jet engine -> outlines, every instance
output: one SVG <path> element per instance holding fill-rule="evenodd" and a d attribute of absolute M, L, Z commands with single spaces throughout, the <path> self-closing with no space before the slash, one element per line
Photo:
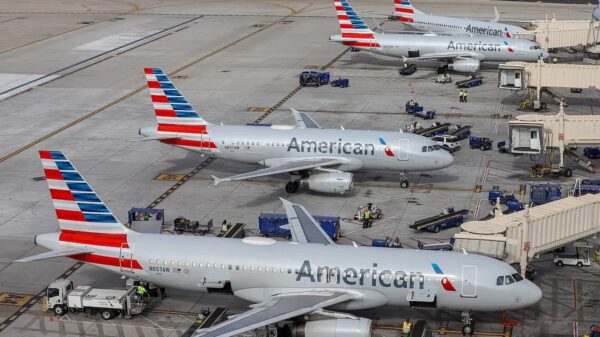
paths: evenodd
<path fill-rule="evenodd" d="M 470 73 L 474 73 L 478 71 L 480 67 L 480 62 L 479 60 L 471 59 L 459 59 L 461 60 L 456 60 L 451 64 L 448 65 L 448 69 L 456 71 L 459 72 Z"/>
<path fill-rule="evenodd" d="M 324 193 L 337 193 L 341 194 L 352 189 L 353 181 L 353 174 L 345 172 L 332 172 L 328 173 L 321 173 L 310 175 L 309 177 L 301 179 L 301 184 L 311 190 Z"/>
<path fill-rule="evenodd" d="M 358 319 L 329 319 L 308 321 L 294 326 L 295 332 L 294 337 L 335 337 L 339 336 L 350 337 L 370 337 L 372 330 L 372 320 L 364 318 L 360 318 Z"/>

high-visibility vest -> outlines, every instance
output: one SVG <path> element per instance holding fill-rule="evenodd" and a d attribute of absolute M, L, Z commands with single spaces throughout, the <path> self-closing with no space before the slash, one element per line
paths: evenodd
<path fill-rule="evenodd" d="M 138 286 L 137 288 L 137 292 L 139 295 L 143 295 L 147 292 L 145 288 L 142 286 Z"/>
<path fill-rule="evenodd" d="M 403 333 L 409 333 L 411 329 L 411 325 L 413 325 L 409 322 L 404 321 L 406 322 L 403 323 Z"/>
<path fill-rule="evenodd" d="M 364 215 L 364 219 L 366 220 L 370 219 L 370 213 L 369 211 L 365 211 Z"/>

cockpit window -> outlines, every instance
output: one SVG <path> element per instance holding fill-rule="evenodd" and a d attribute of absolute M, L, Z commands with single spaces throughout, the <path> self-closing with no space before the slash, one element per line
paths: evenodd
<path fill-rule="evenodd" d="M 434 145 L 434 148 L 436 151 L 441 149 L 441 146 L 437 145 Z"/>
<path fill-rule="evenodd" d="M 499 276 L 497 279 L 497 285 L 500 286 L 504 284 L 504 276 Z"/>
<path fill-rule="evenodd" d="M 514 273 L 516 274 L 512 274 L 513 279 L 514 278 L 516 282 L 518 282 L 524 279 L 522 277 L 519 273 Z"/>
<path fill-rule="evenodd" d="M 536 45 L 532 46 L 530 46 L 530 50 L 535 50 L 540 49 L 540 47 Z"/>
<path fill-rule="evenodd" d="M 430 152 L 434 151 L 434 150 L 433 146 L 428 146 L 428 152 Z"/>
<path fill-rule="evenodd" d="M 422 152 L 427 152 L 427 146 L 423 146 L 422 148 Z"/>
<path fill-rule="evenodd" d="M 511 284 L 515 282 L 512 276 L 508 275 L 505 278 L 505 285 L 507 285 Z"/>

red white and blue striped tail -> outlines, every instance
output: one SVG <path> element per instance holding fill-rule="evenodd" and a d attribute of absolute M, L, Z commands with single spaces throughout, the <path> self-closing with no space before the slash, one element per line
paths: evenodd
<path fill-rule="evenodd" d="M 341 35 L 342 43 L 349 46 L 366 49 L 380 49 L 381 47 L 377 41 L 374 32 L 370 29 L 346 0 L 334 0 L 334 2 L 341 31 Z"/>
<path fill-rule="evenodd" d="M 100 198 L 64 154 L 59 151 L 39 151 L 42 164 L 61 231 L 59 239 L 62 243 L 67 243 L 107 247 L 127 247 L 127 233 L 132 232 L 120 223 L 113 213 Z"/>
<path fill-rule="evenodd" d="M 410 0 L 394 0 L 395 10 L 394 14 L 400 21 L 408 23 L 415 23 L 414 14 L 417 13 L 422 13 L 414 8 L 410 2 Z"/>
<path fill-rule="evenodd" d="M 144 70 L 156 117 L 158 121 L 157 132 L 167 132 L 197 134 L 206 134 L 206 125 L 210 124 L 201 117 L 179 91 L 164 72 L 159 68 L 145 68 Z"/>

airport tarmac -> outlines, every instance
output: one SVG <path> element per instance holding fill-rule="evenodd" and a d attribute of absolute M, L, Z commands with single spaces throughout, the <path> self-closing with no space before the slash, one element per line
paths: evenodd
<path fill-rule="evenodd" d="M 246 222 L 248 235 L 257 234 L 259 212 L 283 212 L 278 196 L 304 205 L 312 214 L 341 216 L 343 236 L 339 243 L 370 245 L 372 238 L 400 237 L 405 247 L 416 247 L 417 238 L 428 242 L 447 241 L 457 229 L 434 234 L 417 232 L 407 227 L 416 220 L 440 213 L 444 208 L 469 209 L 469 219 L 481 218 L 491 210 L 485 192 L 494 185 L 517 192 L 522 184 L 529 184 L 530 158 L 468 149 L 468 141 L 462 141 L 463 148 L 455 154 L 455 164 L 444 170 L 408 175 L 412 187 L 401 190 L 399 175 L 387 173 L 357 173 L 353 192 L 338 196 L 303 191 L 289 196 L 283 189 L 286 176 L 212 185 L 211 174 L 221 177 L 253 170 L 255 166 L 214 160 L 155 142 L 135 142 L 138 128 L 156 124 L 143 74 L 143 67 L 162 67 L 205 119 L 215 123 L 245 124 L 258 120 L 275 124 L 292 124 L 294 120 L 289 108 L 309 112 L 322 126 L 364 129 L 398 130 L 415 121 L 427 126 L 431 123 L 404 114 L 404 103 L 411 98 L 439 114 L 436 121 L 472 126 L 473 134 L 498 141 L 507 139 L 507 120 L 503 115 L 517 115 L 517 96 L 498 90 L 495 66 L 484 67 L 485 85 L 469 90 L 469 103 L 459 103 L 456 86 L 435 83 L 436 69 L 422 66 L 411 77 L 398 76 L 399 60 L 363 53 L 353 53 L 327 39 L 339 30 L 330 1 L 216 1 L 65 2 L 0 1 L 0 126 L 0 261 L 0 336 L 180 336 L 187 330 L 203 307 L 228 306 L 230 314 L 242 312 L 250 304 L 231 296 L 169 291 L 169 299 L 155 301 L 151 310 L 131 320 L 119 319 L 107 322 L 97 317 L 70 314 L 60 319 L 42 311 L 34 296 L 64 272 L 77 283 L 107 288 L 124 286 L 120 277 L 91 266 L 76 266 L 69 258 L 21 264 L 13 260 L 45 251 L 32 243 L 34 235 L 58 230 L 46 183 L 38 178 L 43 174 L 36 150 L 55 149 L 65 152 L 124 223 L 130 207 L 144 207 L 158 201 L 156 208 L 165 208 L 167 222 L 181 215 L 202 221 Z M 516 322 L 511 336 L 576 336 L 592 324 L 600 324 L 600 267 L 596 265 L 583 269 L 553 266 L 550 255 L 535 261 L 538 274 L 535 282 L 543 289 L 544 299 L 534 307 L 511 313 L 504 319 Z M 495 4 L 506 21 L 535 20 L 554 13 L 561 19 L 578 19 L 591 13 L 592 5 L 464 0 L 451 4 L 422 0 L 417 3 L 424 11 L 491 19 Z M 357 313 L 375 320 L 377 336 L 400 336 L 396 329 L 404 318 L 427 319 L 433 328 L 460 329 L 460 313 L 386 308 Z M 333 77 L 349 77 L 350 88 L 298 88 L 297 74 L 306 68 L 327 67 Z M 370 201 L 382 208 L 385 216 L 368 230 L 350 220 L 358 206 Z M 598 92 L 586 91 L 569 99 L 568 114 L 597 113 Z M 476 328 L 493 336 L 504 336 L 501 313 L 475 313 Z M 391 1 L 352 1 L 358 12 L 389 13 L 392 9 Z M 154 179 L 162 173 L 185 175 L 197 168 L 196 173 L 170 193 L 175 181 Z M 382 22 L 385 30 L 401 30 L 402 26 L 375 13 L 375 18 L 366 20 L 371 25 Z M 600 177 L 575 167 L 573 177 L 556 180 L 569 186 L 575 177 Z M 558 112 L 556 104 L 549 104 L 551 112 Z M 481 194 L 474 191 L 477 184 L 483 187 Z M 464 76 L 453 74 L 455 80 Z"/>

